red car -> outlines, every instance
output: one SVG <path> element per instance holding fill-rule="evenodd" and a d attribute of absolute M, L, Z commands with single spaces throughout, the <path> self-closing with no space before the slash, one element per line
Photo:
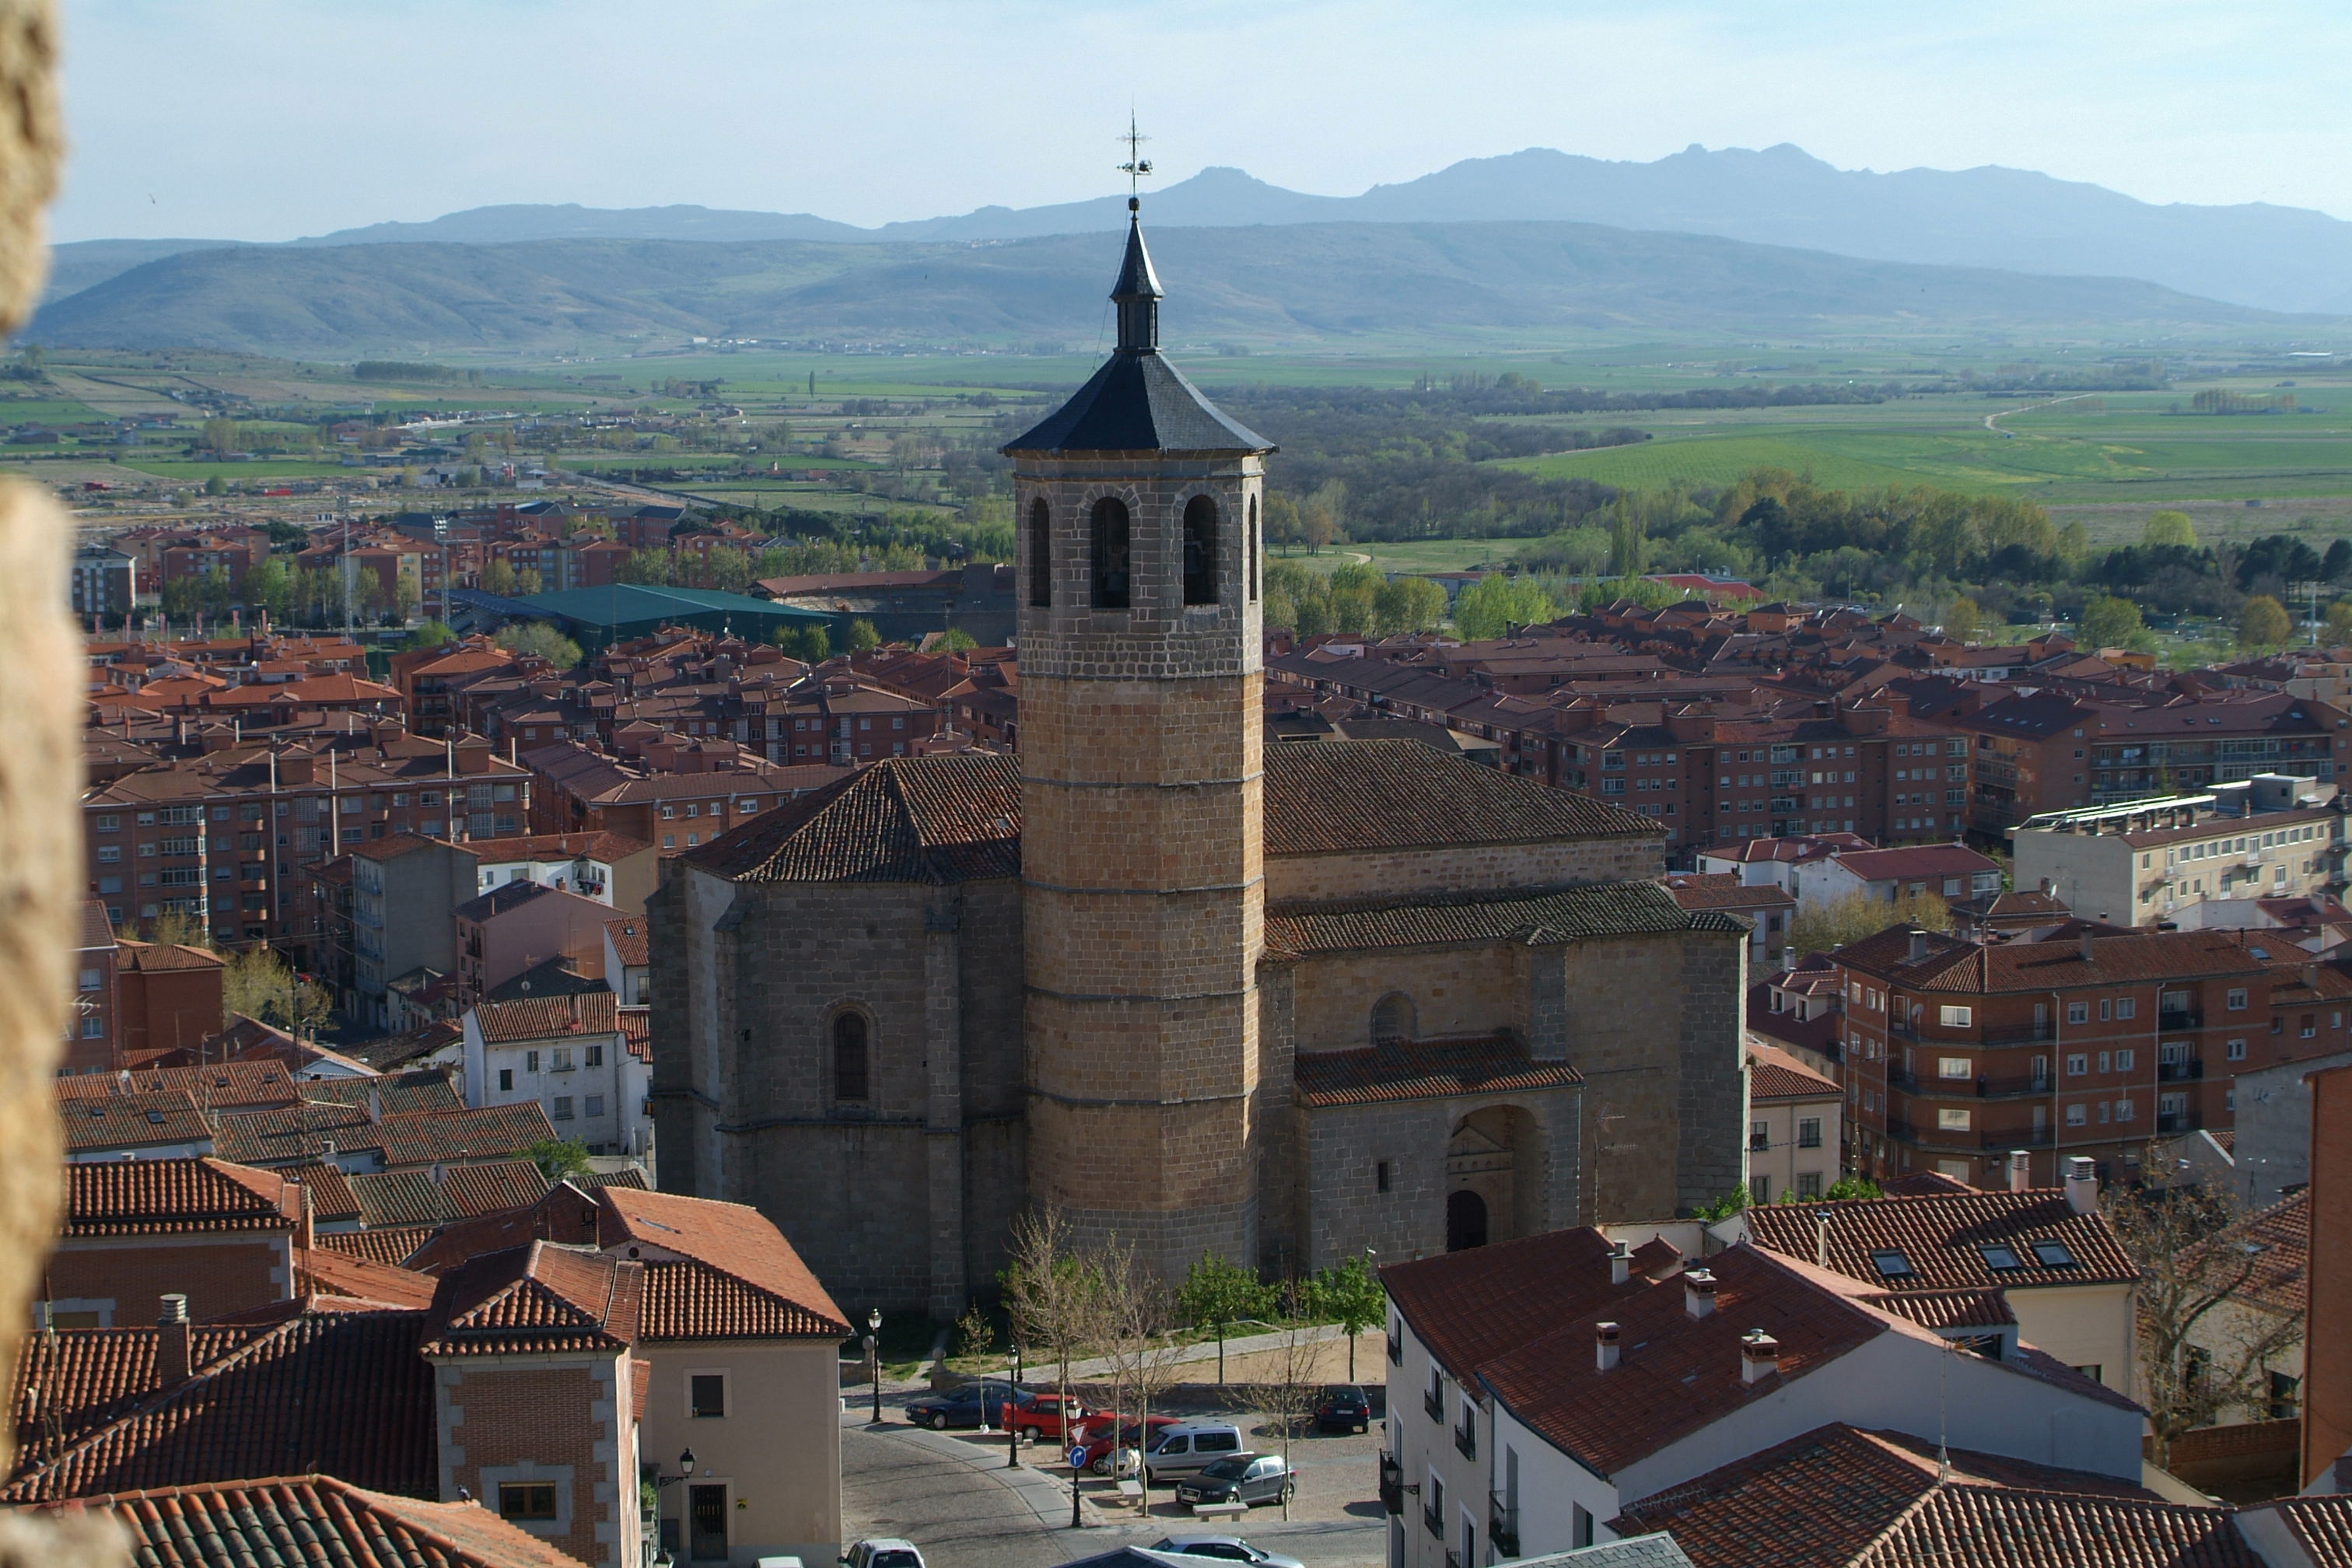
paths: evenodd
<path fill-rule="evenodd" d="M 1080 1464 L 1074 1466 L 1103 1477 L 1112 1474 L 1112 1424 L 1116 1417 L 1110 1412 L 1097 1412 L 1081 1420 L 1072 1448 L 1083 1448 Z M 1119 1447 L 1140 1450 L 1144 1446 L 1143 1434 L 1130 1417 L 1118 1431 Z M 1174 1416 L 1153 1415 L 1148 1418 L 1148 1429 L 1152 1432 L 1179 1423 Z"/>
<path fill-rule="evenodd" d="M 1085 1405 L 1075 1396 L 1054 1393 L 1036 1393 L 1017 1405 L 1010 1423 L 1016 1429 L 1040 1441 L 1053 1441 L 1066 1448 L 1089 1415 Z"/>

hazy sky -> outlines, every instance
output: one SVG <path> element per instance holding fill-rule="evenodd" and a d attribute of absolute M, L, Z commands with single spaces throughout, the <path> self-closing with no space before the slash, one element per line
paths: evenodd
<path fill-rule="evenodd" d="M 600 0 L 65 0 L 67 90 L 74 152 L 54 228 L 58 239 L 132 236 L 277 239 L 508 201 L 624 206 L 679 203 L 815 214 L 861 224 L 1079 198 L 1117 189 L 1115 133 L 1134 104 L 1166 182 L 1222 163 L 1295 189 L 1342 195 L 1528 145 L 1643 161 L 1685 148 L 1795 143 L 1843 168 L 2008 164 L 2095 182 L 2151 201 L 2282 203 L 2352 216 L 2352 6 L 2297 0 L 2247 5 L 2163 0 L 1896 4 L 1534 0 L 1233 0 L 1192 4 L 1070 0 L 829 0 L 829 4 Z"/>

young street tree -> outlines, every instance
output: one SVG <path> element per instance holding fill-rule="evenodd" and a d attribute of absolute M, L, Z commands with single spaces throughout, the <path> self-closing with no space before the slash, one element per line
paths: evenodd
<path fill-rule="evenodd" d="M 1338 1265 L 1318 1271 L 1309 1284 L 1308 1296 L 1315 1318 L 1338 1322 L 1349 1340 L 1349 1382 L 1356 1382 L 1356 1340 L 1363 1331 L 1382 1321 L 1385 1316 L 1385 1293 L 1366 1258 L 1352 1255 Z"/>
<path fill-rule="evenodd" d="M 1066 1394 L 1071 1391 L 1070 1366 L 1085 1348 L 1102 1340 L 1104 1324 L 1104 1295 L 1101 1278 L 1092 1261 L 1076 1250 L 1067 1219 L 1056 1209 L 1032 1209 L 1015 1218 L 1011 1239 L 1012 1264 L 1003 1274 L 1002 1283 L 1015 1341 L 1049 1359 L 1055 1367 L 1057 1392 Z"/>
<path fill-rule="evenodd" d="M 1292 1440 L 1312 1418 L 1320 1387 L 1319 1372 L 1321 1343 L 1316 1326 L 1307 1321 L 1310 1314 L 1309 1292 L 1296 1280 L 1284 1288 L 1281 1313 L 1285 1322 L 1273 1349 L 1260 1354 L 1266 1376 L 1254 1390 L 1262 1416 L 1279 1432 L 1286 1473 L 1291 1470 Z M 1285 1521 L 1295 1489 L 1295 1481 L 1286 1478 L 1281 1500 Z"/>
<path fill-rule="evenodd" d="M 1949 926 L 1948 904 L 1937 893 L 1923 892 L 1892 902 L 1871 901 L 1859 893 L 1819 901 L 1800 910 L 1791 921 L 1788 941 L 1798 952 L 1826 952 L 1869 937 L 1892 926 L 1915 925 L 1931 931 L 1945 931 Z"/>
<path fill-rule="evenodd" d="M 2276 1267 L 2247 1228 L 2242 1206 L 2228 1185 L 2168 1181 L 2161 1162 L 2151 1157 L 2142 1163 L 2153 1178 L 2136 1192 L 2116 1189 L 2105 1207 L 2120 1242 L 2139 1269 L 2137 1359 L 2158 1467 L 2168 1468 L 2170 1446 L 2183 1434 L 2240 1408 L 2267 1404 L 2269 1367 L 2302 1341 L 2299 1315 L 2253 1307 L 2263 1279 Z"/>
<path fill-rule="evenodd" d="M 297 973 L 281 955 L 265 944 L 226 954 L 223 973 L 224 1024 L 231 1015 L 242 1014 L 287 1030 L 297 1037 L 315 1034 L 332 1016 L 332 999 L 326 988 Z"/>
<path fill-rule="evenodd" d="M 1274 1293 L 1253 1273 L 1207 1251 L 1191 1268 L 1177 1293 L 1177 1305 L 1182 1320 L 1191 1326 L 1213 1331 L 1218 1344 L 1218 1383 L 1225 1383 L 1225 1340 L 1232 1323 L 1266 1310 Z"/>

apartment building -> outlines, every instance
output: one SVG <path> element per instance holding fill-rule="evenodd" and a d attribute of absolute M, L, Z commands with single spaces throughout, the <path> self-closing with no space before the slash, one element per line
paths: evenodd
<path fill-rule="evenodd" d="M 593 1154 L 645 1155 L 650 1143 L 650 1062 L 635 1052 L 620 1027 L 614 994 L 600 989 L 574 994 L 480 1004 L 464 1015 L 465 1079 L 469 1105 L 484 1106 L 536 1101 L 546 1112 L 559 1137 L 582 1141 Z"/>
<path fill-rule="evenodd" d="M 1861 1168 L 1879 1177 L 1931 1170 L 1979 1186 L 2006 1185 L 2010 1151 L 2029 1150 L 2037 1185 L 2055 1186 L 2069 1156 L 2091 1157 L 2107 1180 L 2130 1173 L 2151 1138 L 2231 1124 L 2234 1075 L 2293 1055 L 2315 1054 L 2341 1034 L 2320 1037 L 2321 1003 L 2312 1004 L 2309 1041 L 2278 1017 L 2273 993 L 2306 966 L 2282 974 L 2252 933 L 2175 931 L 1979 945 L 1925 931 L 1893 929 L 1834 952 L 1844 1069 Z"/>
<path fill-rule="evenodd" d="M 611 910 L 593 900 L 532 881 L 508 882 L 456 906 L 453 912 L 457 994 L 460 1004 L 468 1006 L 499 986 L 550 959 L 562 959 L 573 973 L 590 977 L 602 973 L 604 922 Z"/>
<path fill-rule="evenodd" d="M 2038 816 L 2010 832 L 2018 886 L 2042 886 L 2079 916 L 2127 925 L 2264 926 L 2272 922 L 2249 907 L 2253 900 L 2307 898 L 2341 882 L 2346 818 L 2336 784 L 2289 775 L 2266 774 L 2191 794 L 2161 795 Z"/>
<path fill-rule="evenodd" d="M 1843 1119 L 1844 1090 L 1835 1079 L 1815 1070 L 1788 1050 L 1752 1039 L 1748 1047 L 1749 1121 L 1747 1163 L 1747 1187 L 1751 1205 L 1770 1205 L 1777 1200 L 1819 1198 L 1839 1179 L 1844 1145 Z"/>

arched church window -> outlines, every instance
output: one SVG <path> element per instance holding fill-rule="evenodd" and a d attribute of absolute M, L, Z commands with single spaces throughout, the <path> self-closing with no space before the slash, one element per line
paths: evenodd
<path fill-rule="evenodd" d="M 863 1103 L 869 1100 L 871 1084 L 867 1020 L 861 1013 L 845 1012 L 835 1016 L 832 1031 L 834 1099 L 836 1102 Z"/>
<path fill-rule="evenodd" d="M 1093 505 L 1090 521 L 1092 608 L 1123 610 L 1130 608 L 1130 517 L 1126 503 L 1114 497 L 1103 497 Z"/>
<path fill-rule="evenodd" d="M 1417 1031 L 1416 1013 L 1412 998 L 1402 994 L 1390 994 L 1380 1000 L 1372 1010 L 1370 1020 L 1370 1036 L 1372 1044 L 1378 1046 L 1397 1044 L 1413 1038 Z"/>
<path fill-rule="evenodd" d="M 1215 501 L 1204 494 L 1189 500 L 1182 517 L 1182 551 L 1183 602 L 1187 605 L 1213 605 L 1219 602 L 1217 560 L 1218 515 Z"/>
<path fill-rule="evenodd" d="M 1034 500 L 1029 518 L 1029 564 L 1030 605 L 1039 607 L 1050 606 L 1052 599 L 1051 511 L 1046 500 L 1040 498 Z"/>
<path fill-rule="evenodd" d="M 1254 603 L 1259 599 L 1260 557 L 1261 545 L 1257 497 L 1252 496 L 1248 504 L 1248 535 L 1245 543 L 1248 601 Z"/>

